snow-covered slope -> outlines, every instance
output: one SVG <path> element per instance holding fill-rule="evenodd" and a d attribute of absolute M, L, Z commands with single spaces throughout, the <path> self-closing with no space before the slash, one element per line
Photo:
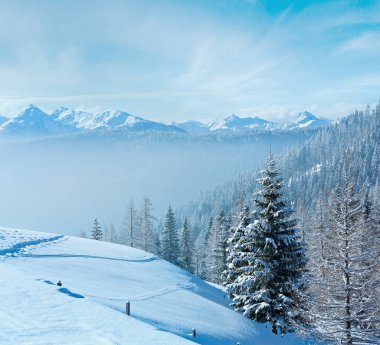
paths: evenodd
<path fill-rule="evenodd" d="M 279 337 L 272 334 L 270 330 L 247 319 L 228 308 L 228 302 L 223 292 L 167 262 L 140 250 L 104 242 L 42 233 L 8 229 L 0 229 L 2 275 L 0 313 L 0 344 L 80 344 L 177 345 L 194 344 L 225 345 L 235 344 L 239 341 L 243 344 L 277 345 L 302 344 L 301 340 L 291 336 Z M 125 301 L 131 302 L 131 316 L 125 314 Z M 190 334 L 193 327 L 198 331 L 195 340 Z M 58 280 L 62 281 L 62 287 L 55 285 Z"/>
<path fill-rule="evenodd" d="M 228 116 L 221 121 L 219 121 L 209 124 L 210 131 L 244 131 L 256 129 L 257 130 L 268 130 L 275 129 L 278 127 L 275 123 L 267 121 L 258 117 L 250 117 L 242 118 L 234 114 Z"/>
<path fill-rule="evenodd" d="M 293 121 L 286 124 L 283 128 L 287 130 L 299 129 L 306 128 L 314 128 L 326 126 L 330 124 L 330 121 L 320 118 L 311 113 L 307 111 L 304 111 L 298 115 L 297 119 Z"/>

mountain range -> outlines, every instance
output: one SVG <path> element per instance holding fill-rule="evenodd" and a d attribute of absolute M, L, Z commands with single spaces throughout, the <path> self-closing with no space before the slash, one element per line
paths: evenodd
<path fill-rule="evenodd" d="M 51 136 L 72 133 L 84 132 L 100 130 L 151 131 L 170 132 L 181 132 L 196 135 L 216 133 L 243 132 L 253 130 L 267 131 L 270 130 L 289 130 L 322 127 L 330 124 L 330 121 L 318 117 L 306 111 L 298 115 L 297 119 L 284 125 L 279 124 L 262 119 L 258 117 L 240 117 L 234 114 L 226 117 L 222 120 L 209 123 L 204 123 L 196 121 L 178 122 L 174 122 L 170 124 L 165 124 L 144 119 L 122 111 L 114 110 L 109 110 L 101 112 L 90 112 L 70 109 L 61 107 L 49 114 L 34 105 L 30 105 L 16 116 L 11 119 L 0 115 L 0 135 L 5 136 L 23 136 L 32 137 Z"/>

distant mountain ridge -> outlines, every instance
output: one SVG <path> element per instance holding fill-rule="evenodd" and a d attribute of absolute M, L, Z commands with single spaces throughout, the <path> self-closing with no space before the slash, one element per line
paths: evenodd
<path fill-rule="evenodd" d="M 101 130 L 117 130 L 140 131 L 184 132 L 183 130 L 172 125 L 167 125 L 137 117 L 125 112 L 111 110 L 93 113 L 84 111 L 73 110 L 63 107 L 59 108 L 49 115 L 34 105 L 30 105 L 14 118 L 4 120 L 0 127 L 0 135 L 13 136 L 26 136 L 30 137 L 51 136 L 65 134 Z"/>
<path fill-rule="evenodd" d="M 195 121 L 189 121 L 181 123 L 174 123 L 172 124 L 184 130 L 190 134 L 220 133 L 235 132 L 241 132 L 255 130 L 265 131 L 272 130 L 292 130 L 314 128 L 325 127 L 333 122 L 319 117 L 305 110 L 304 112 L 300 113 L 296 119 L 285 124 L 281 124 L 265 120 L 256 116 L 252 117 L 240 117 L 236 114 L 232 114 L 219 121 L 215 121 L 207 124 Z"/>
<path fill-rule="evenodd" d="M 140 131 L 181 132 L 195 135 L 199 135 L 217 133 L 232 133 L 256 130 L 262 131 L 279 130 L 290 130 L 323 127 L 330 124 L 330 121 L 318 117 L 306 111 L 300 113 L 297 119 L 284 125 L 279 124 L 262 119 L 258 117 L 240 117 L 235 114 L 230 115 L 219 121 L 215 121 L 207 124 L 198 121 L 176 122 L 169 124 L 165 124 L 144 119 L 133 115 L 129 113 L 117 110 L 112 110 L 93 112 L 74 110 L 62 107 L 49 114 L 34 105 L 29 105 L 18 115 L 10 119 L 0 115 L 0 136 L 25 136 L 30 137 L 51 136 L 72 133 L 84 132 L 102 130 Z"/>
<path fill-rule="evenodd" d="M 236 132 L 236 131 L 249 130 L 255 129 L 256 130 L 270 130 L 275 129 L 279 126 L 274 123 L 257 117 L 250 117 L 242 118 L 234 114 L 230 114 L 232 115 L 228 116 L 221 121 L 212 122 L 209 126 L 210 131 L 219 131 L 228 130 Z"/>

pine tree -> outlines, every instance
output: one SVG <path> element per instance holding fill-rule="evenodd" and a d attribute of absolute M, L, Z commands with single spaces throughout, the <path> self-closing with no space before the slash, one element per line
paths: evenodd
<path fill-rule="evenodd" d="M 271 152 L 267 159 L 267 165 L 265 170 L 261 172 L 262 177 L 257 180 L 261 188 L 254 203 L 257 209 L 255 221 L 247 226 L 244 232 L 244 236 L 239 239 L 235 247 L 235 254 L 231 269 L 239 269 L 239 274 L 234 283 L 229 286 L 229 293 L 233 296 L 233 304 L 236 310 L 241 312 L 247 317 L 261 323 L 270 322 L 274 333 L 283 333 L 294 331 L 294 324 L 299 321 L 300 315 L 298 302 L 300 293 L 303 288 L 306 259 L 305 246 L 296 228 L 297 221 L 291 218 L 293 211 L 282 198 L 281 190 L 284 184 L 276 167 Z"/>
<path fill-rule="evenodd" d="M 152 214 L 152 203 L 149 198 L 145 197 L 142 202 L 139 212 L 139 229 L 138 233 L 134 237 L 134 244 L 138 248 L 153 253 L 156 251 L 156 240 L 155 235 L 153 231 L 153 224 L 154 218 Z"/>
<path fill-rule="evenodd" d="M 242 204 L 235 210 L 239 213 L 236 217 L 238 226 L 232 226 L 229 231 L 226 249 L 227 256 L 226 269 L 223 273 L 223 285 L 227 288 L 227 292 L 230 299 L 234 298 L 232 291 L 231 286 L 242 272 L 238 253 L 235 250 L 237 244 L 244 236 L 247 227 L 251 222 L 249 206 Z"/>
<path fill-rule="evenodd" d="M 170 205 L 165 217 L 164 228 L 162 236 L 162 246 L 161 253 L 163 258 L 168 261 L 174 264 L 179 264 L 179 243 L 176 225 L 174 214 Z"/>
<path fill-rule="evenodd" d="M 210 244 L 208 256 L 209 278 L 212 282 L 219 284 L 223 282 L 223 273 L 226 268 L 227 259 L 227 255 L 226 251 L 228 232 L 227 233 L 225 213 L 221 210 L 214 219 L 212 227 L 212 231 L 209 242 Z"/>
<path fill-rule="evenodd" d="M 212 233 L 213 223 L 213 218 L 212 215 L 209 219 L 208 225 L 197 241 L 197 256 L 198 268 L 199 274 L 198 275 L 201 279 L 206 280 L 210 279 L 210 269 L 208 265 L 208 254 L 210 247 L 210 238 Z"/>
<path fill-rule="evenodd" d="M 152 253 L 158 256 L 161 256 L 161 243 L 158 231 L 154 231 L 153 234 L 153 242 L 152 242 L 154 247 L 153 248 Z"/>
<path fill-rule="evenodd" d="M 109 242 L 110 234 L 110 232 L 108 226 L 103 226 L 102 235 L 102 240 L 108 242 Z"/>
<path fill-rule="evenodd" d="M 328 216 L 328 232 L 325 236 L 323 251 L 321 260 L 323 264 L 320 270 L 316 272 L 312 283 L 314 290 L 320 293 L 314 294 L 311 311 L 314 321 L 313 330 L 316 336 L 321 339 L 340 344 L 352 345 L 357 344 L 371 344 L 378 343 L 380 331 L 379 323 L 380 319 L 379 294 L 379 256 L 380 252 L 379 239 L 374 231 L 369 203 L 364 208 L 356 194 L 346 172 L 342 187 L 337 189 L 330 202 Z"/>
<path fill-rule="evenodd" d="M 190 231 L 188 222 L 187 218 L 185 218 L 180 238 L 180 253 L 181 251 L 180 260 L 180 266 L 184 269 L 190 272 L 192 272 L 193 268 L 192 257 L 192 252 L 190 235 Z"/>
<path fill-rule="evenodd" d="M 109 241 L 112 243 L 118 243 L 118 238 L 115 228 L 115 227 L 111 222 L 109 233 Z"/>
<path fill-rule="evenodd" d="M 134 247 L 136 242 L 135 238 L 138 236 L 137 231 L 137 225 L 138 213 L 135 207 L 132 197 L 129 201 L 126 214 L 122 228 L 120 234 L 120 243 L 126 245 L 133 247 Z"/>
<path fill-rule="evenodd" d="M 93 226 L 91 234 L 92 239 L 99 240 L 101 240 L 103 235 L 100 224 L 99 223 L 96 217 L 93 224 Z"/>

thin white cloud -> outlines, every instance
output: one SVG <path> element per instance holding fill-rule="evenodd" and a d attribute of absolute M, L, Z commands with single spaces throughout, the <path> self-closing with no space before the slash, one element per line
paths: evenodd
<path fill-rule="evenodd" d="M 219 12 L 219 7 L 205 8 L 209 2 L 142 1 L 78 1 L 74 4 L 68 0 L 54 2 L 41 0 L 37 2 L 14 1 L 0 3 L 0 107 L 0 113 L 15 114 L 24 106 L 33 103 L 49 110 L 61 105 L 91 107 L 111 107 L 142 115 L 147 114 L 163 120 L 180 120 L 184 118 L 213 118 L 233 112 L 250 114 L 267 115 L 277 120 L 293 115 L 306 108 L 324 116 L 327 105 L 346 103 L 347 99 L 355 94 L 355 104 L 364 103 L 379 90 L 377 62 L 368 63 L 367 56 L 379 50 L 380 35 L 374 31 L 361 34 L 355 27 L 368 24 L 373 29 L 373 24 L 380 22 L 380 4 L 359 9 L 345 1 L 315 3 L 298 12 L 289 7 L 280 14 L 273 15 L 265 12 L 264 7 L 251 0 L 249 14 L 236 12 L 239 6 L 232 7 L 231 11 Z M 348 59 L 355 51 L 358 59 L 355 66 Z M 333 51 L 340 53 L 331 57 Z"/>
<path fill-rule="evenodd" d="M 350 39 L 345 42 L 338 47 L 334 53 L 336 55 L 353 52 L 359 52 L 368 54 L 369 53 L 376 53 L 380 55 L 380 31 L 374 31 L 372 32 L 366 32 L 356 37 Z"/>

